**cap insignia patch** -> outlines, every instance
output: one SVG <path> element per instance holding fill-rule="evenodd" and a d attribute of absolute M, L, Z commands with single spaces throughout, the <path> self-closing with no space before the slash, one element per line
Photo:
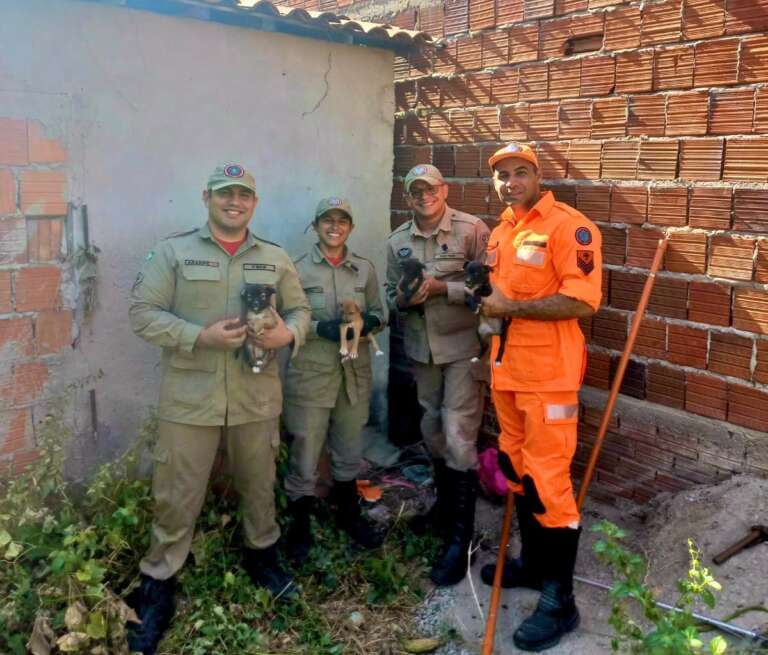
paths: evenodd
<path fill-rule="evenodd" d="M 224 168 L 224 173 L 227 177 L 236 178 L 240 178 L 244 176 L 245 172 L 243 167 L 239 165 L 235 164 L 231 164 Z"/>

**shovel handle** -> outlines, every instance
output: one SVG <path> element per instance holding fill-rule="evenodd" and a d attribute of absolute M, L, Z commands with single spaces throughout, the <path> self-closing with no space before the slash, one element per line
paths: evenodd
<path fill-rule="evenodd" d="M 742 550 L 756 544 L 761 541 L 762 531 L 758 529 L 752 529 L 748 535 L 723 551 L 714 557 L 713 558 L 713 562 L 718 565 L 723 563 Z"/>

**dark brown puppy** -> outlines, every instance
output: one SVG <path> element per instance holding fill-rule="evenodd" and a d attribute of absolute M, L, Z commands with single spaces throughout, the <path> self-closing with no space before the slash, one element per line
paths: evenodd
<path fill-rule="evenodd" d="M 417 259 L 409 258 L 401 260 L 400 264 L 402 275 L 398 288 L 403 294 L 405 300 L 408 303 L 424 281 L 424 273 L 425 265 Z"/>
<path fill-rule="evenodd" d="M 275 327 L 277 323 L 277 315 L 272 304 L 272 298 L 276 292 L 275 288 L 269 285 L 245 283 L 241 292 L 242 306 L 241 321 L 249 327 L 249 335 L 241 348 L 246 362 L 255 374 L 262 372 L 274 355 L 273 351 L 265 350 L 256 344 L 251 333 L 257 338 L 267 329 Z"/>

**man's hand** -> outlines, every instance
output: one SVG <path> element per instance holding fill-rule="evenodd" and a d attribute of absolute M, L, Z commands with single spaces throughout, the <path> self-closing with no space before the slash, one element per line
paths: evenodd
<path fill-rule="evenodd" d="M 428 276 L 424 276 L 424 280 L 418 289 L 411 297 L 410 302 L 406 302 L 405 297 L 400 288 L 400 282 L 398 283 L 396 299 L 397 306 L 403 309 L 424 303 L 427 299 L 436 295 L 443 295 L 447 294 L 447 284 L 432 277 Z"/>
<path fill-rule="evenodd" d="M 243 343 L 246 337 L 247 326 L 241 324 L 239 319 L 224 319 L 204 328 L 199 335 L 195 344 L 196 347 L 218 350 L 230 351 L 239 348 Z"/>
<path fill-rule="evenodd" d="M 495 285 L 491 285 L 493 290 L 490 296 L 482 298 L 480 306 L 480 313 L 484 316 L 491 318 L 501 318 L 513 316 L 515 302 L 511 300 L 500 291 Z"/>
<path fill-rule="evenodd" d="M 430 276 L 425 276 L 421 289 L 426 288 L 427 297 L 432 297 L 440 295 L 447 295 L 448 290 L 447 283 Z"/>
<path fill-rule="evenodd" d="M 286 326 L 282 318 L 278 314 L 277 319 L 277 323 L 274 328 L 265 329 L 261 336 L 253 340 L 260 347 L 267 350 L 275 350 L 292 343 L 294 339 L 293 333 Z"/>

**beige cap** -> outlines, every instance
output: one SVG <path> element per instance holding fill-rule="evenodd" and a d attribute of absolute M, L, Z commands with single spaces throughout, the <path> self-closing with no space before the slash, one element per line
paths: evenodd
<path fill-rule="evenodd" d="M 342 211 L 347 214 L 351 221 L 353 218 L 351 206 L 347 199 L 339 197 L 328 197 L 320 200 L 316 208 L 315 215 L 315 219 L 319 219 L 323 215 L 329 211 L 335 209 Z"/>
<path fill-rule="evenodd" d="M 212 191 L 235 185 L 249 189 L 255 193 L 256 187 L 254 177 L 240 164 L 231 163 L 216 167 L 208 179 L 207 188 Z"/>
<path fill-rule="evenodd" d="M 420 180 L 424 181 L 433 186 L 438 186 L 445 183 L 443 176 L 439 169 L 432 165 L 428 164 L 420 164 L 411 169 L 406 176 L 404 184 L 406 193 L 410 190 L 411 184 L 415 181 Z"/>

